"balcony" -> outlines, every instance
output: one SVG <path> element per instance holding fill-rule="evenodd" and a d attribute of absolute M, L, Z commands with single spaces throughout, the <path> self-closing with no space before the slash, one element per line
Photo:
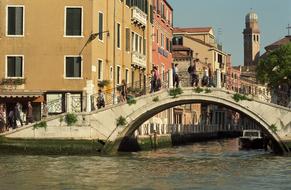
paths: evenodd
<path fill-rule="evenodd" d="M 146 56 L 138 52 L 132 52 L 132 65 L 134 66 L 143 67 L 141 68 L 146 68 Z"/>
<path fill-rule="evenodd" d="M 135 6 L 131 8 L 132 17 L 131 19 L 133 22 L 134 23 L 142 27 L 142 28 L 146 27 L 147 23 L 147 16 L 143 11 L 138 8 L 138 7 Z"/>
<path fill-rule="evenodd" d="M 0 91 L 3 90 L 16 90 L 23 89 L 25 88 L 26 80 L 25 78 L 2 78 L 4 79 L 0 80 Z"/>

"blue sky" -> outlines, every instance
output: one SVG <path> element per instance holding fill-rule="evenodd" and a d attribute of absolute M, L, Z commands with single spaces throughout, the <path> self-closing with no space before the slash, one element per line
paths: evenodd
<path fill-rule="evenodd" d="M 242 32 L 245 26 L 245 15 L 252 9 L 258 14 L 261 33 L 261 55 L 264 51 L 264 47 L 278 40 L 287 35 L 288 32 L 286 28 L 289 22 L 291 26 L 291 0 L 168 0 L 174 10 L 174 25 L 178 27 L 196 27 L 211 26 L 215 29 L 216 36 L 222 44 L 224 50 L 228 53 L 232 54 L 232 61 L 233 65 L 243 65 L 243 39 Z M 221 35 L 217 34 L 220 27 Z"/>

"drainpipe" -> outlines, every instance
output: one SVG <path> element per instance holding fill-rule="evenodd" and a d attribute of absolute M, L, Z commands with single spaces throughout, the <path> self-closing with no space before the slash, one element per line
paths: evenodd
<path fill-rule="evenodd" d="M 116 60 L 116 41 L 115 43 L 116 39 L 116 25 L 115 21 L 116 13 L 116 0 L 114 0 L 114 5 L 113 22 L 113 104 L 117 103 L 116 102 L 116 62 L 115 64 Z"/>
<path fill-rule="evenodd" d="M 221 88 L 221 73 L 220 69 L 215 70 L 217 71 L 216 75 L 217 74 L 216 78 L 217 77 L 216 79 L 217 85 L 216 87 L 219 88 Z"/>

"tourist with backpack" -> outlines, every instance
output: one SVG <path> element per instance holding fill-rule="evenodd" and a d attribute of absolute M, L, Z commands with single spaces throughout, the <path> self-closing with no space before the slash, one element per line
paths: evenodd
<path fill-rule="evenodd" d="M 194 85 L 195 83 L 195 86 L 198 86 L 198 82 L 199 82 L 198 76 L 196 72 L 196 64 L 191 63 L 191 64 L 188 68 L 188 72 L 190 76 L 190 81 L 192 88 Z"/>
<path fill-rule="evenodd" d="M 100 109 L 103 107 L 105 107 L 105 100 L 104 95 L 101 89 L 100 88 L 98 92 L 97 103 L 97 108 Z"/>

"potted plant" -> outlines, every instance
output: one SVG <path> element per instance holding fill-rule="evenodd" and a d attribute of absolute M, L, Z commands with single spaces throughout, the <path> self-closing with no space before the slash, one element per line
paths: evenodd
<path fill-rule="evenodd" d="M 106 86 L 107 86 L 111 83 L 110 82 L 109 80 L 103 80 L 98 82 L 98 87 L 103 88 Z"/>

